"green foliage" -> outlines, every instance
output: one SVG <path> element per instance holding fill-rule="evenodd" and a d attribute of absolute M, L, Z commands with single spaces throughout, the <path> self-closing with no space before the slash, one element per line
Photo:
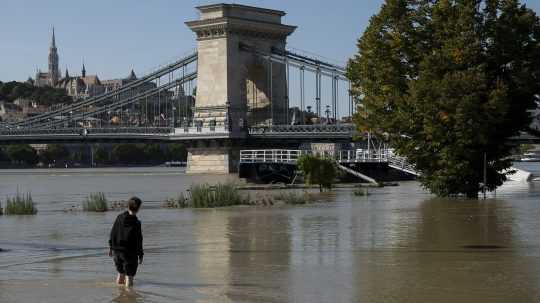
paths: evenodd
<path fill-rule="evenodd" d="M 8 197 L 6 201 L 5 214 L 8 215 L 33 215 L 37 213 L 37 209 L 35 208 L 34 203 L 30 192 L 25 195 L 18 193 L 13 197 Z"/>
<path fill-rule="evenodd" d="M 49 106 L 54 104 L 63 103 L 67 104 L 73 101 L 71 97 L 67 95 L 66 91 L 63 89 L 48 87 L 36 87 L 29 83 L 25 83 L 12 81 L 4 83 L 0 82 L 0 100 L 5 100 L 9 102 L 12 102 L 19 98 L 30 99 L 36 101 L 40 105 Z"/>
<path fill-rule="evenodd" d="M 159 164 L 164 162 L 166 158 L 166 154 L 160 144 L 117 144 L 112 147 L 111 157 L 114 162 L 125 164 Z M 105 150 L 101 150 L 97 149 L 94 157 L 97 163 L 104 163 L 107 161 L 108 157 Z M 100 155 L 97 154 L 99 150 Z"/>
<path fill-rule="evenodd" d="M 145 155 L 144 151 L 142 147 L 136 144 L 117 144 L 113 146 L 111 156 L 113 160 L 119 163 L 128 164 L 138 164 L 146 162 Z"/>
<path fill-rule="evenodd" d="M 35 165 L 38 161 L 38 157 L 36 151 L 29 145 L 9 145 L 5 150 L 8 157 L 12 162 L 18 164 L 31 165 Z"/>
<path fill-rule="evenodd" d="M 47 146 L 47 149 L 42 152 L 41 157 L 42 157 L 44 162 L 46 163 L 50 163 L 54 161 L 64 160 L 68 159 L 70 155 L 68 150 L 65 145 L 55 144 L 51 144 Z"/>
<path fill-rule="evenodd" d="M 337 169 L 335 164 L 333 160 L 324 158 L 317 157 L 312 155 L 304 154 L 299 158 L 297 163 L 299 169 L 303 172 L 305 181 L 308 184 L 318 184 L 321 192 L 325 189 L 331 189 L 337 175 Z"/>
<path fill-rule="evenodd" d="M 289 192 L 285 193 L 280 193 L 275 196 L 275 200 L 283 201 L 284 203 L 294 205 L 300 205 L 307 204 L 309 201 L 309 196 L 305 193 L 302 194 L 294 192 Z"/>
<path fill-rule="evenodd" d="M 535 149 L 534 145 L 528 144 L 522 144 L 518 146 L 516 152 L 520 154 L 523 154 Z"/>
<path fill-rule="evenodd" d="M 370 131 L 387 138 L 399 154 L 408 158 L 422 174 L 420 180 L 425 188 L 440 196 L 453 196 L 462 194 L 476 198 L 483 173 L 483 155 L 487 152 L 487 187 L 492 191 L 507 179 L 502 171 L 512 166 L 509 157 L 512 147 L 504 142 L 528 128 L 530 120 L 527 110 L 535 107 L 535 100 L 540 92 L 540 22 L 535 13 L 516 1 L 495 0 L 473 1 L 435 1 L 387 0 L 378 14 L 372 18 L 368 27 L 358 43 L 359 54 L 348 63 L 348 73 L 359 109 L 354 119 L 361 131 Z"/>
<path fill-rule="evenodd" d="M 167 156 L 167 160 L 176 161 L 186 161 L 187 159 L 187 150 L 185 146 L 186 145 L 174 143 L 167 146 L 168 149 Z"/>
<path fill-rule="evenodd" d="M 239 205 L 247 204 L 248 201 L 242 198 L 239 192 L 233 184 L 222 184 L 220 183 L 215 186 L 211 186 L 207 184 L 196 185 L 192 185 L 189 192 L 190 194 L 189 206 L 196 208 L 209 208 Z"/>
<path fill-rule="evenodd" d="M 100 192 L 96 193 L 93 193 L 88 196 L 83 202 L 82 207 L 83 205 L 83 211 L 94 212 L 104 212 L 108 211 L 108 203 L 104 193 Z"/>
<path fill-rule="evenodd" d="M 147 161 L 154 163 L 163 163 L 165 160 L 165 154 L 162 150 L 160 145 L 158 144 L 147 144 L 143 146 L 143 151 L 145 155 Z"/>
<path fill-rule="evenodd" d="M 4 149 L 5 148 L 0 148 L 0 162 L 9 162 L 10 160 L 9 156 L 6 153 Z"/>
<path fill-rule="evenodd" d="M 104 164 L 108 162 L 109 162 L 109 154 L 106 149 L 102 146 L 99 146 L 95 149 L 93 159 L 94 157 L 94 162 L 98 164 Z"/>

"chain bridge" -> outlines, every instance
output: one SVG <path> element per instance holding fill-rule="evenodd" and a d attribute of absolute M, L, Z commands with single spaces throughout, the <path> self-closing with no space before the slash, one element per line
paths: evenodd
<path fill-rule="evenodd" d="M 350 142 L 356 134 L 351 118 L 355 111 L 349 83 L 343 66 L 297 51 L 292 51 L 286 47 L 286 39 L 297 27 L 282 23 L 283 11 L 233 4 L 217 4 L 197 7 L 200 13 L 200 19 L 185 23 L 197 36 L 197 51 L 162 67 L 118 89 L 13 123 L 0 123 L 0 144 L 26 143 L 126 142 L 183 141 L 188 147 L 188 173 L 227 173 L 235 170 L 240 160 L 240 149 L 265 147 L 274 148 L 297 148 L 303 142 Z"/>

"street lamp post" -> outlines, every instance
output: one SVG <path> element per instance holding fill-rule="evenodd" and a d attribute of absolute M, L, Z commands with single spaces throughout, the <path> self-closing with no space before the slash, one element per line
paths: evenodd
<path fill-rule="evenodd" d="M 330 106 L 328 105 L 326 105 L 326 111 L 325 109 L 326 117 L 326 124 L 331 124 L 329 123 L 330 119 L 329 121 L 330 117 L 329 119 L 330 111 Z"/>
<path fill-rule="evenodd" d="M 172 125 L 174 129 L 175 126 L 175 115 L 176 107 L 173 106 L 172 109 Z"/>

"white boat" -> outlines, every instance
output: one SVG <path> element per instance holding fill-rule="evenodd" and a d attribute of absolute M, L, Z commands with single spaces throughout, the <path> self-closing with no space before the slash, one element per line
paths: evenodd
<path fill-rule="evenodd" d="M 533 151 L 535 152 L 528 152 L 521 155 L 520 160 L 520 161 L 525 162 L 540 162 L 540 152 Z"/>
<path fill-rule="evenodd" d="M 522 162 L 540 162 L 540 158 L 534 157 L 523 157 L 519 160 Z"/>
<path fill-rule="evenodd" d="M 531 181 L 533 175 L 529 172 L 515 167 L 511 167 L 510 169 L 503 171 L 503 173 L 507 173 L 509 171 L 513 171 L 513 173 L 507 175 L 507 181 L 523 182 L 527 182 Z"/>

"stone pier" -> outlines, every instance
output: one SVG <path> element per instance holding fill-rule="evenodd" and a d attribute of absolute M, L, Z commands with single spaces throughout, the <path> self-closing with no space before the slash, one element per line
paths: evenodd
<path fill-rule="evenodd" d="M 187 167 L 186 172 L 188 174 L 224 174 L 235 173 L 238 171 L 239 155 L 239 150 L 229 147 L 215 147 L 201 148 L 195 147 L 197 148 L 189 148 L 188 151 Z"/>
<path fill-rule="evenodd" d="M 281 20 L 285 12 L 276 10 L 233 4 L 217 4 L 196 7 L 200 12 L 200 20 L 186 22 L 187 26 L 197 34 L 198 65 L 197 70 L 197 88 L 194 112 L 194 123 L 200 127 L 225 126 L 229 131 L 229 139 L 245 138 L 247 125 L 259 125 L 284 124 L 286 117 L 288 91 L 285 66 L 280 63 L 273 63 L 252 52 L 241 50 L 241 44 L 268 54 L 274 49 L 285 50 L 286 39 L 297 27 L 282 24 Z M 240 148 L 221 147 L 217 148 L 192 148 L 188 157 L 188 173 L 228 173 L 236 171 L 234 159 Z"/>

